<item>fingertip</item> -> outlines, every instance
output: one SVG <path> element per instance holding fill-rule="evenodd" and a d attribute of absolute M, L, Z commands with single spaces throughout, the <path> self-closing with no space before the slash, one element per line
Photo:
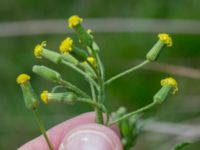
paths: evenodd
<path fill-rule="evenodd" d="M 118 135 L 111 129 L 105 126 L 98 124 L 94 123 L 90 123 L 90 124 L 80 126 L 75 128 L 65 135 L 60 145 L 59 150 L 72 150 L 70 149 L 77 150 L 122 150 L 122 146 Z"/>

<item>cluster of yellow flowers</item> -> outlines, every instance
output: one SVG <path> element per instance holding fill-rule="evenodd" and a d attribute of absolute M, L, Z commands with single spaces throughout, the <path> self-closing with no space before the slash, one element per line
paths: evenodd
<path fill-rule="evenodd" d="M 66 54 L 72 52 L 73 48 L 73 41 L 71 37 L 68 37 L 64 39 L 61 43 L 59 47 L 59 49 L 62 54 Z M 68 19 L 68 26 L 71 28 L 75 27 L 80 24 L 83 20 L 83 19 L 76 15 L 72 16 Z M 42 50 L 46 45 L 46 41 L 44 41 L 40 44 L 36 45 L 35 49 L 34 50 L 34 54 L 36 58 L 42 58 Z M 94 57 L 90 56 L 88 56 L 87 59 L 87 61 L 91 63 L 95 68 L 96 65 L 96 61 Z M 91 33 L 91 32 L 90 28 L 87 32 Z"/>

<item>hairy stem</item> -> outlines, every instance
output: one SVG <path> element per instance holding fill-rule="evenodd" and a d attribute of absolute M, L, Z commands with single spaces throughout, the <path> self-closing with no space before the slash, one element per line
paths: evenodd
<path fill-rule="evenodd" d="M 39 113 L 38 110 L 33 110 L 33 113 L 39 126 L 42 133 L 48 145 L 49 149 L 49 150 L 53 150 L 52 146 L 50 142 L 46 133 L 46 130 L 44 126 L 44 123 L 43 123 Z"/>
<path fill-rule="evenodd" d="M 131 68 L 123 72 L 112 77 L 105 82 L 105 85 L 109 84 L 115 80 L 129 73 L 142 67 L 148 63 L 150 62 L 147 60 L 144 61 L 138 65 Z"/>
<path fill-rule="evenodd" d="M 89 81 L 98 89 L 99 88 L 97 84 L 94 80 L 95 79 L 93 79 L 86 73 L 74 65 L 68 62 L 64 61 L 62 61 L 63 64 L 74 69 L 76 71 L 81 74 Z"/>
<path fill-rule="evenodd" d="M 91 97 L 84 92 L 72 84 L 66 81 L 61 79 L 62 80 L 58 81 L 58 84 L 60 84 L 70 90 L 71 90 L 79 95 L 87 98 Z"/>
<path fill-rule="evenodd" d="M 101 109 L 100 109 L 97 107 L 93 108 L 95 109 L 96 117 L 96 122 L 100 124 L 103 124 L 103 118 Z M 97 102 L 96 101 L 96 95 L 94 87 L 90 82 L 90 84 L 92 96 L 93 101 Z"/>
<path fill-rule="evenodd" d="M 87 98 L 78 97 L 77 100 L 77 101 L 89 104 L 99 109 L 103 109 L 102 105 L 91 99 Z"/>

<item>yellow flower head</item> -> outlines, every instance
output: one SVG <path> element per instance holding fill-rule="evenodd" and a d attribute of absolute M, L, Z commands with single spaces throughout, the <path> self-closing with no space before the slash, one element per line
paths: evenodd
<path fill-rule="evenodd" d="M 30 76 L 26 74 L 20 74 L 17 78 L 17 82 L 18 84 L 22 84 L 30 80 Z"/>
<path fill-rule="evenodd" d="M 44 91 L 40 94 L 40 96 L 41 100 L 46 104 L 48 104 L 48 91 L 46 90 Z"/>
<path fill-rule="evenodd" d="M 36 45 L 34 50 L 34 54 L 36 58 L 41 58 L 42 48 L 44 48 L 46 45 L 46 41 L 44 41 L 40 44 Z"/>
<path fill-rule="evenodd" d="M 96 61 L 94 57 L 90 56 L 88 56 L 87 59 L 87 61 L 91 63 L 95 68 L 96 66 Z"/>
<path fill-rule="evenodd" d="M 165 44 L 169 47 L 171 47 L 173 44 L 171 37 L 167 34 L 165 33 L 160 33 L 159 35 L 158 33 L 158 38 Z"/>
<path fill-rule="evenodd" d="M 61 53 L 66 54 L 64 53 L 68 53 L 72 51 L 73 40 L 69 37 L 67 38 L 61 42 L 60 47 L 59 48 Z"/>
<path fill-rule="evenodd" d="M 175 94 L 178 90 L 178 86 L 176 80 L 171 77 L 167 77 L 169 78 L 166 78 L 162 80 L 161 81 L 161 86 L 168 85 L 172 86 L 174 89 L 172 93 L 173 94 Z"/>
<path fill-rule="evenodd" d="M 68 24 L 69 28 L 73 28 L 74 27 L 81 23 L 83 20 L 83 19 L 76 15 L 71 16 L 68 20 Z"/>

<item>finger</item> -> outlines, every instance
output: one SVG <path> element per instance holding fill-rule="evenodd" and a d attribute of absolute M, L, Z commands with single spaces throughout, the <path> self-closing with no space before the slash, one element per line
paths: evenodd
<path fill-rule="evenodd" d="M 60 145 L 59 150 L 122 150 L 122 146 L 119 137 L 114 131 L 107 127 L 99 124 L 93 123 L 89 124 L 88 124 L 77 127 L 68 133 L 66 135 Z"/>
<path fill-rule="evenodd" d="M 95 121 L 95 113 L 93 112 L 89 112 L 91 113 L 86 113 L 78 116 L 72 119 L 66 121 L 48 130 L 47 133 L 49 139 L 52 145 L 53 149 L 57 150 L 61 142 L 65 135 L 71 131 L 73 129 L 81 125 L 92 123 L 96 122 Z M 43 136 L 40 136 L 30 141 L 24 145 L 19 148 L 18 150 L 47 150 L 49 149 Z M 116 126 L 112 126 L 111 128 L 115 133 L 119 135 L 119 134 L 118 130 Z"/>

